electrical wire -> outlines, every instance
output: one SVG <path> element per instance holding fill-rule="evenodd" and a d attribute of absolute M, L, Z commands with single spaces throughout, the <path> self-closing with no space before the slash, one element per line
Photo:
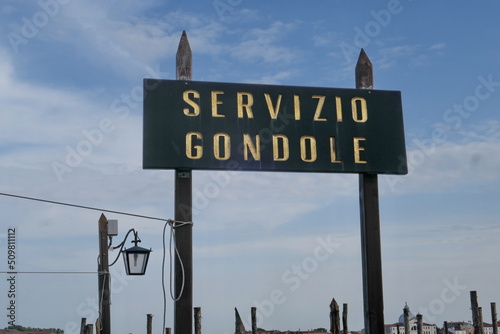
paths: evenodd
<path fill-rule="evenodd" d="M 10 275 L 19 274 L 97 274 L 100 272 L 78 271 L 51 271 L 52 272 L 46 271 L 0 271 L 1 274 L 12 274 Z"/>
<path fill-rule="evenodd" d="M 117 214 L 130 216 L 140 218 L 153 220 L 166 221 L 167 219 L 148 216 L 130 213 L 124 212 L 105 209 L 96 208 L 96 207 L 85 206 L 67 203 L 49 200 L 31 197 L 24 196 L 5 193 L 0 192 L 0 196 L 4 196 L 23 199 L 27 200 L 36 201 L 54 204 L 73 207 L 90 210 L 99 211 Z"/>

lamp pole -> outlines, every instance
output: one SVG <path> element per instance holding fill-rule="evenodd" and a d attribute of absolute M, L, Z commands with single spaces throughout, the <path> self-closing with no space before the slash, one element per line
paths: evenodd
<path fill-rule="evenodd" d="M 109 271 L 108 248 L 108 221 L 105 216 L 101 214 L 98 225 L 99 237 L 99 251 L 98 274 L 99 305 L 101 334 L 111 334 L 110 325 L 110 276 Z"/>

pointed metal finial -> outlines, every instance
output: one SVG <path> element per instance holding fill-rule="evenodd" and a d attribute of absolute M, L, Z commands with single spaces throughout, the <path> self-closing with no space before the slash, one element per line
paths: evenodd
<path fill-rule="evenodd" d="M 192 54 L 191 50 L 187 36 L 186 31 L 184 30 L 180 39 L 176 56 L 176 80 L 192 80 Z"/>
<path fill-rule="evenodd" d="M 374 85 L 373 74 L 373 66 L 370 60 L 364 50 L 365 49 L 361 49 L 357 64 L 356 65 L 355 71 L 356 89 L 373 89 Z"/>

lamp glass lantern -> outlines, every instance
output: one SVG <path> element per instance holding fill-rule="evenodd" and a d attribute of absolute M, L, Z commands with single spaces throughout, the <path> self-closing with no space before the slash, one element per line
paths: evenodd
<path fill-rule="evenodd" d="M 147 249 L 140 247 L 136 245 L 128 249 L 123 250 L 123 257 L 127 276 L 128 275 L 144 275 L 145 273 L 151 249 Z"/>

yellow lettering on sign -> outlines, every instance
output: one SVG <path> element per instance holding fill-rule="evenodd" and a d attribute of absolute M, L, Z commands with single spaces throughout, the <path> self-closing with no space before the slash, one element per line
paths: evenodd
<path fill-rule="evenodd" d="M 361 146 L 360 147 L 360 142 L 365 141 L 366 141 L 366 138 L 360 137 L 355 137 L 353 138 L 354 150 L 354 162 L 364 164 L 368 162 L 365 160 L 361 160 L 360 153 L 360 152 L 365 150 L 365 148 Z"/>
<path fill-rule="evenodd" d="M 360 97 L 353 97 L 351 101 L 352 117 L 355 122 L 363 123 L 367 121 L 368 117 L 367 106 L 366 101 L 364 98 Z M 360 108 L 360 112 L 358 109 L 358 102 L 360 102 Z"/>
<path fill-rule="evenodd" d="M 198 116 L 200 112 L 200 108 L 198 104 L 195 101 L 191 100 L 189 95 L 192 95 L 194 99 L 199 99 L 200 97 L 200 93 L 194 90 L 187 90 L 183 92 L 183 100 L 187 103 L 192 107 L 192 111 L 188 108 L 184 108 L 183 111 L 186 116 Z"/>
<path fill-rule="evenodd" d="M 202 140 L 202 134 L 198 132 L 190 132 L 186 134 L 186 156 L 191 159 L 199 159 L 202 157 L 203 153 L 203 149 L 201 145 L 193 145 L 193 139 Z"/>
<path fill-rule="evenodd" d="M 249 159 L 249 152 L 251 155 L 254 161 L 260 161 L 261 157 L 260 152 L 260 136 L 256 134 L 255 140 L 255 144 L 252 140 L 252 139 L 249 134 L 243 134 L 244 159 L 246 161 L 250 160 Z"/>
<path fill-rule="evenodd" d="M 302 136 L 300 139 L 300 145 L 301 157 L 302 161 L 307 162 L 313 162 L 317 159 L 316 140 L 314 137 L 310 136 Z"/>
<path fill-rule="evenodd" d="M 335 98 L 336 104 L 336 110 L 337 122 L 342 122 L 343 119 L 342 114 L 342 110 L 341 97 L 336 96 Z"/>
<path fill-rule="evenodd" d="M 225 93 L 222 91 L 212 91 L 211 94 L 211 99 L 212 113 L 212 117 L 225 117 L 225 115 L 219 114 L 218 113 L 218 105 L 223 104 L 223 102 L 218 100 L 218 95 L 221 95 Z"/>
<path fill-rule="evenodd" d="M 273 160 L 276 161 L 284 161 L 288 160 L 289 156 L 289 143 L 288 138 L 284 135 L 275 134 L 272 136 L 273 152 Z M 281 150 L 282 154 L 279 154 Z"/>
<path fill-rule="evenodd" d="M 246 113 L 248 118 L 253 118 L 252 106 L 254 102 L 253 96 L 251 93 L 245 92 L 237 92 L 237 104 L 238 118 L 243 118 L 244 114 L 244 110 Z M 246 97 L 246 102 L 242 101 L 244 96 Z"/>
<path fill-rule="evenodd" d="M 324 104 L 326 96 L 320 95 L 313 95 L 312 98 L 317 98 L 318 100 L 318 102 L 314 116 L 314 121 L 327 121 L 327 119 L 325 118 L 321 118 L 321 114 Z"/>
<path fill-rule="evenodd" d="M 269 112 L 270 115 L 272 119 L 277 119 L 282 98 L 282 94 L 279 94 L 277 100 L 276 104 L 274 107 L 270 96 L 268 93 L 266 93 L 264 94 L 267 105 Z"/>
<path fill-rule="evenodd" d="M 334 137 L 330 137 L 330 154 L 331 162 L 334 163 L 341 163 L 342 161 L 337 159 L 336 144 L 336 138 Z"/>
<path fill-rule="evenodd" d="M 218 160 L 227 160 L 229 159 L 231 154 L 230 149 L 230 136 L 226 133 L 216 133 L 213 138 L 214 153 L 214 157 Z"/>
<path fill-rule="evenodd" d="M 300 103 L 300 99 L 299 95 L 294 95 L 294 110 L 295 120 L 300 120 L 301 116 Z"/>

